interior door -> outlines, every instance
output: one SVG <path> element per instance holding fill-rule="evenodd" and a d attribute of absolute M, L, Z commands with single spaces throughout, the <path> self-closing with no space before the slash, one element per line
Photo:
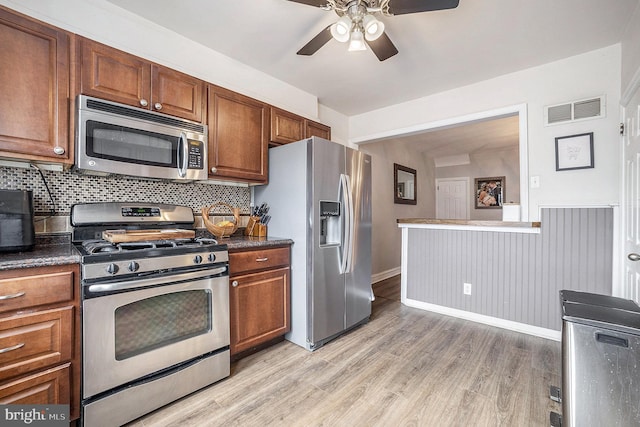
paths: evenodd
<path fill-rule="evenodd" d="M 470 198 L 468 188 L 468 178 L 452 178 L 450 179 L 440 179 L 436 180 L 436 219 L 469 219 L 469 210 Z"/>
<path fill-rule="evenodd" d="M 623 176 L 624 198 L 623 214 L 624 240 L 624 287 L 622 296 L 640 302 L 640 128 L 640 90 L 636 90 L 635 94 L 627 105 L 622 109 L 623 121 L 625 129 L 623 138 L 624 156 L 624 172 Z"/>

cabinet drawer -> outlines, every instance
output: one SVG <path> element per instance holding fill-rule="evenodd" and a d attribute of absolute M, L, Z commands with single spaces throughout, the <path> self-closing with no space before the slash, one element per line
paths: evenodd
<path fill-rule="evenodd" d="M 31 314 L 0 319 L 0 381 L 39 369 L 71 360 L 73 344 L 72 340 L 73 322 L 73 307 L 65 307 L 60 309 L 46 310 Z"/>
<path fill-rule="evenodd" d="M 13 380 L 4 384 L 0 384 L 0 404 L 70 404 L 70 364 L 69 363 L 31 375 Z"/>
<path fill-rule="evenodd" d="M 74 279 L 75 269 L 63 271 L 58 267 L 56 271 L 52 268 L 18 270 L 6 275 L 0 275 L 0 312 L 16 311 L 40 305 L 71 301 L 74 297 Z"/>
<path fill-rule="evenodd" d="M 229 253 L 229 267 L 231 276 L 240 273 L 274 268 L 278 267 L 289 266 L 290 262 L 289 247 L 282 247 L 280 248 L 272 248 Z"/>

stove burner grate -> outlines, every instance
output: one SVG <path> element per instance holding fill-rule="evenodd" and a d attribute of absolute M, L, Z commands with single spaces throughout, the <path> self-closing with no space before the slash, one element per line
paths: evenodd
<path fill-rule="evenodd" d="M 175 248 L 183 246 L 196 246 L 214 244 L 218 244 L 217 240 L 209 238 L 197 238 L 195 239 L 182 239 L 166 240 L 152 241 L 134 242 L 114 243 L 104 240 L 90 240 L 82 242 L 82 246 L 88 254 L 93 254 L 113 252 L 122 252 L 139 250 L 152 249 Z"/>

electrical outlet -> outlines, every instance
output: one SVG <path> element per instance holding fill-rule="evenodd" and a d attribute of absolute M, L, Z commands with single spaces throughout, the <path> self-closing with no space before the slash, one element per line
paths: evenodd
<path fill-rule="evenodd" d="M 472 284 L 470 283 L 464 283 L 463 286 L 463 293 L 466 295 L 471 295 L 472 291 Z"/>

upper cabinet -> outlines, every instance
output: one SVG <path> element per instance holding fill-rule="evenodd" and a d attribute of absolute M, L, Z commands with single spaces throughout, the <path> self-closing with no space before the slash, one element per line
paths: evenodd
<path fill-rule="evenodd" d="M 45 162 L 72 163 L 73 157 L 70 148 L 69 130 L 70 56 L 72 36 L 61 30 L 1 8 L 0 10 L 0 156 Z"/>
<path fill-rule="evenodd" d="M 271 107 L 271 125 L 270 142 L 275 145 L 285 144 L 297 141 L 305 138 L 305 119 L 292 113 L 279 109 L 275 107 Z"/>
<path fill-rule="evenodd" d="M 305 119 L 305 118 L 275 107 L 271 107 L 271 124 L 270 141 L 271 145 L 275 146 L 289 143 L 313 136 L 317 136 L 325 139 L 330 140 L 331 136 L 330 127 Z"/>
<path fill-rule="evenodd" d="M 80 93 L 175 116 L 199 122 L 203 122 L 204 101 L 204 82 L 196 78 L 150 62 L 138 57 L 87 39 L 80 39 L 81 64 Z"/>
<path fill-rule="evenodd" d="M 254 183 L 266 183 L 268 179 L 269 108 L 267 104 L 229 90 L 213 85 L 208 85 L 208 120 L 209 144 L 208 159 L 210 178 L 238 180 Z"/>
<path fill-rule="evenodd" d="M 327 140 L 331 140 L 331 127 L 315 122 L 306 119 L 305 124 L 305 133 L 307 138 L 312 136 L 316 136 Z"/>

